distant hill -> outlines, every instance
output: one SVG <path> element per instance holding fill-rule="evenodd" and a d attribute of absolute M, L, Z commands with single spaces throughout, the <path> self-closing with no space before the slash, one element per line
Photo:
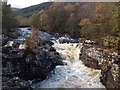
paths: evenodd
<path fill-rule="evenodd" d="M 43 9 L 44 10 L 46 10 L 51 4 L 52 6 L 52 2 L 46 2 L 44 3 L 32 6 L 26 8 L 20 9 L 16 11 L 16 15 L 27 17 L 31 16 L 32 14 L 37 12 Z"/>
<path fill-rule="evenodd" d="M 16 8 L 12 7 L 12 11 L 16 11 L 20 10 L 20 8 Z"/>

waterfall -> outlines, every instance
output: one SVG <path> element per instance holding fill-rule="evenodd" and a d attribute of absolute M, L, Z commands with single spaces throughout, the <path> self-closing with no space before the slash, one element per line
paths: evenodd
<path fill-rule="evenodd" d="M 53 36 L 45 32 L 40 32 L 40 36 L 42 40 L 52 40 L 52 38 L 55 38 L 55 40 L 51 41 L 54 43 L 52 47 L 54 47 L 59 54 L 60 54 L 63 59 L 63 61 L 67 63 L 67 65 L 63 66 L 56 66 L 55 70 L 51 72 L 51 73 L 46 80 L 33 84 L 32 87 L 36 90 L 38 88 L 105 88 L 101 83 L 99 78 L 101 74 L 101 71 L 96 69 L 89 68 L 85 66 L 84 65 L 80 59 L 79 61 L 79 54 L 81 54 L 82 47 L 83 47 L 82 43 L 59 43 L 59 40 Z M 25 28 L 21 29 L 23 36 L 28 35 L 30 35 L 31 32 L 26 28 L 24 29 Z"/>
<path fill-rule="evenodd" d="M 60 53 L 60 54 L 64 60 L 62 60 L 68 64 L 64 66 L 57 66 L 50 76 L 45 80 L 35 85 L 32 86 L 35 88 L 39 88 L 37 87 L 44 88 L 105 88 L 101 83 L 99 78 L 100 76 L 100 70 L 92 69 L 85 66 L 83 64 L 81 60 L 79 60 L 79 55 L 81 50 L 80 49 L 82 48 L 82 44 L 80 42 L 79 44 L 75 43 L 74 44 L 72 43 L 66 43 L 62 44 L 57 42 L 52 46 L 56 49 L 56 51 Z"/>

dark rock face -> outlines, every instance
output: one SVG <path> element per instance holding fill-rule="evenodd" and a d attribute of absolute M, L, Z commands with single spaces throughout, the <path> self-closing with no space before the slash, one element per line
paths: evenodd
<path fill-rule="evenodd" d="M 104 62 L 103 66 L 102 67 L 101 74 L 101 78 L 100 76 L 101 81 L 108 89 L 115 88 L 120 88 L 120 63 L 114 64 L 116 63 L 110 64 L 107 63 L 109 62 Z"/>
<path fill-rule="evenodd" d="M 60 55 L 56 51 L 54 48 L 47 44 L 44 46 L 40 46 L 36 53 L 28 47 L 24 50 L 25 49 L 20 49 L 17 47 L 13 47 L 15 48 L 8 46 L 10 47 L 3 47 L 2 50 L 2 78 L 3 76 L 2 85 L 3 89 L 8 88 L 23 88 L 32 89 L 32 88 L 28 82 L 28 80 L 38 80 L 40 81 L 46 79 L 46 78 L 51 71 L 52 70 L 58 65 L 62 65 L 64 64 L 61 59 Z"/>
<path fill-rule="evenodd" d="M 101 75 L 100 79 L 103 84 L 104 85 L 105 85 L 108 90 L 112 88 L 120 88 L 120 59 L 118 54 L 110 53 L 103 50 L 99 48 L 93 47 L 93 44 L 92 46 L 90 45 L 84 45 L 81 51 L 83 53 L 80 56 L 80 61 L 81 59 L 83 63 L 87 66 L 91 68 L 100 69 L 101 71 Z"/>
<path fill-rule="evenodd" d="M 36 79 L 44 80 L 49 73 L 50 71 L 54 69 L 56 65 L 63 65 L 63 62 L 62 62 L 60 57 L 58 53 L 54 52 L 51 52 L 43 50 L 43 47 L 37 54 L 32 52 L 30 53 L 26 56 L 23 57 L 26 57 L 24 63 L 25 64 L 21 63 L 22 65 L 21 64 L 22 68 L 21 66 L 22 71 L 20 72 L 19 77 L 25 80 L 29 80 Z M 27 52 L 29 51 L 24 51 Z"/>
<path fill-rule="evenodd" d="M 26 81 L 17 77 L 3 77 L 2 80 L 2 86 L 3 90 L 12 89 L 14 90 L 18 88 L 23 89 L 32 90 L 32 89 L 29 83 Z"/>
<path fill-rule="evenodd" d="M 6 43 L 7 44 L 8 41 L 12 41 L 13 39 L 13 38 L 5 36 L 2 36 L 2 45 L 3 47 Z"/>
<path fill-rule="evenodd" d="M 82 48 L 82 51 L 81 51 L 82 53 L 81 52 L 80 59 L 83 61 L 84 64 L 89 67 L 91 67 L 91 68 L 100 69 L 99 63 L 98 60 L 100 57 L 94 54 L 98 52 L 93 51 L 93 49 L 91 49 L 92 47 L 90 46 L 90 47 L 89 46 L 85 46 Z M 93 55 L 92 57 L 91 55 Z M 91 50 L 90 49 L 91 49 Z M 97 59 L 96 59 L 97 58 Z"/>

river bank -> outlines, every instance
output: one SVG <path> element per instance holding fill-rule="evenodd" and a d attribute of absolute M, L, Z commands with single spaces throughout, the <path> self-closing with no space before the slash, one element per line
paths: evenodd
<path fill-rule="evenodd" d="M 5 88 L 27 88 L 36 90 L 38 88 L 110 88 L 119 88 L 119 83 L 120 79 L 119 77 L 120 73 L 119 68 L 119 61 L 118 57 L 119 55 L 115 53 L 105 53 L 101 48 L 97 48 L 92 44 L 85 44 L 80 41 L 67 37 L 60 37 L 53 35 L 51 35 L 45 32 L 40 32 L 40 37 L 43 43 L 39 48 L 38 52 L 37 53 L 33 53 L 29 48 L 26 43 L 26 38 L 32 33 L 26 28 L 22 28 L 21 31 L 22 31 L 20 35 L 16 38 L 10 40 L 8 36 L 8 40 L 4 39 L 2 40 L 4 41 L 2 54 L 3 62 L 3 81 L 2 87 Z M 115 56 L 113 57 L 111 58 L 111 56 Z M 117 59 L 115 58 L 114 57 L 117 57 Z"/>

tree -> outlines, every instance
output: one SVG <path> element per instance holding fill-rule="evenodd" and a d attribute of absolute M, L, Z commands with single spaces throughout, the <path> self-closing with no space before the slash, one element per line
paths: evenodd
<path fill-rule="evenodd" d="M 26 17 L 21 16 L 17 16 L 16 18 L 19 23 L 20 26 L 30 26 L 30 19 Z"/>
<path fill-rule="evenodd" d="M 60 33 L 65 30 L 65 27 L 66 21 L 68 17 L 65 10 L 63 6 L 65 4 L 61 3 L 54 3 L 54 4 L 50 6 L 50 7 L 47 11 L 47 16 L 48 14 L 47 21 L 49 23 L 47 23 L 52 30 L 52 31 L 56 33 Z"/>
<path fill-rule="evenodd" d="M 31 26 L 35 28 L 40 28 L 40 17 L 38 13 L 37 14 L 33 14 L 30 18 L 31 22 Z"/>
<path fill-rule="evenodd" d="M 39 37 L 39 29 L 42 29 L 43 27 L 43 15 L 42 15 L 44 11 L 41 10 L 40 12 L 33 14 L 30 18 L 32 30 L 32 34 L 29 39 L 28 42 L 28 43 L 30 47 L 30 48 L 34 50 L 35 48 L 35 52 L 36 51 L 38 47 L 41 43 L 39 42 L 41 41 Z"/>
<path fill-rule="evenodd" d="M 96 23 L 100 23 L 102 25 L 101 29 L 103 30 L 100 30 L 106 34 L 113 34 L 113 31 L 118 31 L 118 4 L 116 3 L 96 3 L 96 14 L 97 20 L 98 22 Z"/>
<path fill-rule="evenodd" d="M 78 18 L 76 18 L 74 13 L 71 13 L 69 17 L 66 22 L 65 30 L 68 34 L 69 33 L 70 36 L 73 37 L 79 37 L 78 32 L 79 34 L 79 26 L 78 28 L 79 25 L 77 19 Z"/>
<path fill-rule="evenodd" d="M 8 3 L 3 3 L 2 6 L 2 24 L 3 34 L 7 35 L 12 31 L 10 30 L 18 27 L 18 23 L 16 19 L 15 20 L 15 16 L 11 9 L 11 6 L 9 5 L 6 4 Z"/>
<path fill-rule="evenodd" d="M 67 3 L 64 7 L 65 10 L 68 15 L 70 15 L 72 12 L 73 14 L 75 9 L 73 4 L 69 3 Z"/>
<path fill-rule="evenodd" d="M 96 16 L 98 20 L 98 23 L 100 23 L 102 27 L 101 28 L 101 33 L 104 33 L 103 38 L 104 45 L 107 46 L 114 48 L 120 48 L 119 44 L 120 42 L 120 37 L 119 39 L 120 35 L 119 37 L 120 33 L 120 30 L 118 26 L 119 22 L 119 14 L 118 9 L 119 11 L 118 7 L 118 3 L 96 3 Z"/>
<path fill-rule="evenodd" d="M 39 29 L 38 28 L 34 28 L 33 26 L 32 31 L 32 35 L 28 38 L 27 42 L 28 40 L 28 44 L 31 49 L 36 51 L 37 50 L 39 45 L 40 45 L 40 41 L 39 34 Z"/>

